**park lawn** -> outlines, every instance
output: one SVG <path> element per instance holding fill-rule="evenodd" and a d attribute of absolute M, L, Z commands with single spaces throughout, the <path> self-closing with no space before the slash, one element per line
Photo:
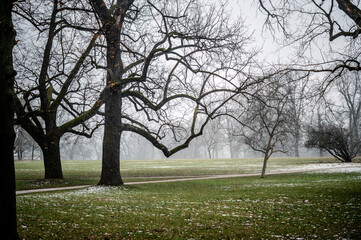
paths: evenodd
<path fill-rule="evenodd" d="M 163 183 L 116 187 L 105 187 L 95 186 L 80 190 L 51 193 L 42 193 L 17 196 L 18 229 L 21 239 L 202 239 L 307 239 L 358 239 L 361 234 L 361 172 L 350 172 L 348 173 L 312 173 L 275 175 L 269 176 L 265 179 L 254 177 Z"/>
<path fill-rule="evenodd" d="M 197 176 L 228 174 L 257 173 L 261 172 L 263 160 L 259 158 L 257 159 L 181 159 L 143 160 L 121 160 L 121 173 L 124 181 L 126 182 L 154 180 L 158 178 L 166 179 L 171 178 Z M 44 174 L 43 161 L 16 161 L 15 165 L 17 184 L 17 190 L 78 185 L 96 185 L 100 178 L 101 166 L 101 161 L 90 160 L 88 161 L 80 161 L 62 160 L 64 180 L 43 180 Z M 268 165 L 268 171 L 275 171 L 279 169 L 315 163 L 324 163 L 337 162 L 332 158 L 280 158 L 270 159 Z"/>

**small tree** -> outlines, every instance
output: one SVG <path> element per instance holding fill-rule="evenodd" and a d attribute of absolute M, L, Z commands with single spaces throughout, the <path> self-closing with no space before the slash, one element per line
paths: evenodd
<path fill-rule="evenodd" d="M 353 140 L 351 132 L 347 129 L 335 125 L 330 124 L 326 125 L 323 125 L 322 128 L 318 129 L 311 127 L 308 131 L 308 139 L 304 145 L 308 148 L 317 148 L 321 150 L 326 151 L 336 158 L 342 162 L 352 162 L 352 160 L 357 154 L 361 147 L 361 142 L 358 140 Z"/>
<path fill-rule="evenodd" d="M 241 115 L 233 118 L 241 124 L 243 128 L 238 135 L 242 136 L 245 144 L 255 151 L 263 154 L 264 159 L 261 177 L 264 178 L 266 171 L 267 163 L 272 154 L 277 152 L 286 153 L 286 146 L 289 142 L 290 134 L 290 120 L 290 108 L 289 100 L 290 90 L 286 82 L 283 82 L 286 78 L 275 79 L 268 84 L 260 87 L 260 90 L 250 99 L 249 99 L 244 103 L 238 103 L 246 108 L 241 111 Z"/>

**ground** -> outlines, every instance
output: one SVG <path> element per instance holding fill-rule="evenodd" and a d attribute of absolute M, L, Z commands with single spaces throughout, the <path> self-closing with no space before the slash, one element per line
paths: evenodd
<path fill-rule="evenodd" d="M 21 195 L 17 197 L 18 204 L 19 232 L 22 238 L 27 239 L 183 239 L 253 239 L 357 239 L 361 234 L 361 168 L 360 164 L 338 166 L 326 159 L 317 160 L 304 159 L 303 161 L 279 159 L 274 161 L 274 165 L 270 167 L 270 171 L 280 171 L 281 166 L 285 171 L 315 168 L 313 172 L 272 175 L 263 180 L 256 176 L 222 179 L 130 185 L 121 187 L 98 187 L 94 186 L 79 190 Z M 243 173 L 251 172 L 258 167 L 250 167 L 251 161 L 218 160 L 207 170 L 203 163 L 187 161 L 170 161 L 159 165 L 171 173 L 177 172 L 181 176 L 190 176 L 194 171 L 189 169 L 193 164 L 195 169 L 202 167 L 204 172 L 224 174 L 229 164 L 229 174 L 235 174 L 235 169 L 243 169 Z M 128 179 L 134 181 L 141 179 L 140 172 L 147 173 L 153 180 L 166 177 L 166 173 L 154 167 L 158 162 L 143 162 L 144 168 L 139 161 L 128 165 Z M 21 168 L 17 165 L 17 175 L 26 178 L 18 172 L 32 172 L 31 168 Z M 87 175 L 93 176 L 89 166 Z M 259 165 L 258 160 L 254 160 L 253 165 Z M 183 165 L 187 170 L 178 171 Z M 220 170 L 211 168 L 218 165 Z M 68 165 L 78 165 L 77 161 Z"/>

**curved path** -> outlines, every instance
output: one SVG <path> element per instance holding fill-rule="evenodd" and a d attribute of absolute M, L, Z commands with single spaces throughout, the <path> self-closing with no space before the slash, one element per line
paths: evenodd
<path fill-rule="evenodd" d="M 361 173 L 361 163 L 357 163 L 346 166 L 342 164 L 319 164 L 318 167 L 307 167 L 308 165 L 304 167 L 296 167 L 293 169 L 285 169 L 280 171 L 270 172 L 266 175 L 273 175 L 286 174 L 308 172 L 316 172 L 338 170 L 344 170 L 353 169 L 357 168 Z M 219 175 L 213 175 L 194 177 L 184 177 L 173 179 L 154 180 L 150 181 L 130 182 L 124 184 L 126 185 L 133 185 L 146 184 L 159 183 L 176 182 L 187 181 L 202 180 L 215 179 L 232 178 L 252 176 L 259 176 L 261 173 L 247 173 L 243 174 Z M 83 185 L 79 186 L 74 186 L 51 188 L 36 189 L 26 190 L 22 190 L 16 191 L 16 195 L 20 195 L 25 194 L 46 192 L 55 191 L 71 190 L 80 189 L 88 187 L 93 185 Z"/>

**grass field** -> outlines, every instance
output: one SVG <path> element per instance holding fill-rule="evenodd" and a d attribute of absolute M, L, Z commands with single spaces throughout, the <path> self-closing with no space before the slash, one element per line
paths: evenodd
<path fill-rule="evenodd" d="M 163 159 L 161 160 L 147 160 L 143 161 L 129 160 L 121 160 L 121 173 L 125 182 L 148 180 L 162 178 L 167 178 L 196 176 L 230 174 L 257 173 L 261 172 L 263 159 L 196 159 L 185 160 Z M 101 161 L 73 161 L 63 160 L 62 163 L 64 174 L 64 180 L 48 181 L 41 180 L 44 176 L 43 161 L 19 161 L 15 162 L 17 185 L 17 190 L 50 187 L 73 185 L 80 185 L 95 184 L 99 181 L 101 169 Z M 337 162 L 332 158 L 280 158 L 269 160 L 268 167 L 268 171 L 275 171 L 286 168 L 315 163 L 324 163 Z"/>
<path fill-rule="evenodd" d="M 80 190 L 22 195 L 17 196 L 19 234 L 22 239 L 234 239 L 361 239 L 361 171 L 348 172 L 302 173 L 269 176 L 265 179 L 253 177 L 151 184 L 117 187 L 103 187 L 95 186 Z M 181 176 L 189 176 L 209 174 L 259 172 L 261 160 L 185 160 L 179 161 L 171 160 L 161 161 L 134 161 L 123 162 L 122 166 L 125 179 L 131 180 L 148 177 L 155 178 L 174 175 Z M 80 161 L 63 161 L 64 174 L 69 184 L 76 180 L 98 182 L 100 162 Z M 41 162 L 16 162 L 17 179 L 35 182 L 41 182 L 35 178 L 42 178 Z M 269 169 L 290 168 L 306 164 L 332 161 L 329 159 L 271 159 Z"/>

